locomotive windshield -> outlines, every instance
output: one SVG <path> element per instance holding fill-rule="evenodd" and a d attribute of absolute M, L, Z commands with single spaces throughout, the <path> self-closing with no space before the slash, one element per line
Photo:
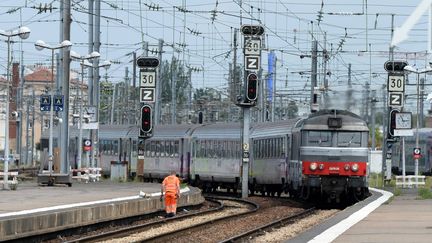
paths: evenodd
<path fill-rule="evenodd" d="M 313 146 L 328 147 L 332 146 L 331 139 L 331 132 L 327 131 L 309 131 L 307 135 L 307 146 Z"/>
<path fill-rule="evenodd" d="M 330 147 L 361 147 L 362 139 L 362 132 L 347 131 L 341 132 L 343 131 L 307 131 L 305 133 L 307 142 L 306 146 Z"/>
<path fill-rule="evenodd" d="M 337 146 L 340 147 L 360 147 L 361 145 L 361 133 L 359 132 L 338 132 L 337 135 Z"/>

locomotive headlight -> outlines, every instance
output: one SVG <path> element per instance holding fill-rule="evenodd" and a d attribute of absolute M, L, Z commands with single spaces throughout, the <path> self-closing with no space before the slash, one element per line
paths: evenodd
<path fill-rule="evenodd" d="M 357 172 L 359 168 L 358 163 L 357 165 L 356 163 L 352 165 L 351 169 L 353 172 Z"/>
<path fill-rule="evenodd" d="M 319 167 L 320 170 L 323 170 L 324 168 L 324 164 L 320 164 Z"/>
<path fill-rule="evenodd" d="M 315 171 L 316 170 L 318 166 L 317 163 L 311 163 L 310 165 L 310 169 L 311 171 Z"/>
<path fill-rule="evenodd" d="M 350 167 L 349 164 L 345 164 L 344 166 L 344 170 L 347 171 L 351 168 Z"/>

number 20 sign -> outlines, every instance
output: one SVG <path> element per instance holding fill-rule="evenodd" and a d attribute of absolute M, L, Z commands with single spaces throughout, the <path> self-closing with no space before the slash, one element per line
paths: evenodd
<path fill-rule="evenodd" d="M 404 76 L 402 75 L 389 75 L 388 78 L 388 91 L 391 92 L 404 92 Z"/>

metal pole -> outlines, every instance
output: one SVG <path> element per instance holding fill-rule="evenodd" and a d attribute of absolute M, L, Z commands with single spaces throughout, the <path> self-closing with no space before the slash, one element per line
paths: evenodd
<path fill-rule="evenodd" d="M 242 145 L 244 154 L 249 152 L 249 138 L 250 116 L 250 108 L 248 107 L 243 107 L 243 140 Z M 249 162 L 249 157 L 245 158 L 245 156 L 242 156 L 242 198 L 247 198 L 248 196 L 248 182 Z"/>
<path fill-rule="evenodd" d="M 62 86 L 63 104 L 63 111 L 61 115 L 63 121 L 61 125 L 61 129 L 60 152 L 60 172 L 66 175 L 69 171 L 69 132 L 69 100 L 70 92 L 69 88 L 70 74 L 70 52 L 69 48 L 63 48 L 62 46 L 61 50 L 63 55 L 62 58 L 62 78 L 61 82 Z M 64 3 L 63 28 L 63 32 L 65 40 L 70 40 L 71 14 L 71 0 L 65 0 Z"/>
<path fill-rule="evenodd" d="M 163 45 L 164 41 L 163 39 L 159 39 L 158 44 L 158 59 L 159 59 L 161 63 L 158 67 L 158 70 L 156 78 L 156 100 L 159 100 L 161 96 L 162 84 L 161 84 L 162 64 L 162 59 Z M 158 125 L 160 123 L 161 115 L 161 102 L 155 102 L 155 118 L 154 125 Z"/>
<path fill-rule="evenodd" d="M 52 173 L 53 153 L 53 126 L 54 106 L 54 79 L 54 48 L 51 49 L 52 54 L 51 67 L 51 80 L 50 101 L 51 99 L 50 106 L 50 114 L 49 133 L 49 147 L 48 166 L 48 170 L 50 174 Z"/>
<path fill-rule="evenodd" d="M 375 95 L 375 90 L 372 91 L 371 108 L 371 115 L 372 137 L 372 150 L 375 151 L 376 147 L 376 143 L 375 138 L 376 140 L 375 133 L 375 106 L 376 100 Z"/>
<path fill-rule="evenodd" d="M 317 85 L 317 54 L 318 44 L 316 40 L 315 39 L 312 43 L 312 49 L 311 68 L 311 89 L 310 104 L 310 108 L 312 112 L 315 112 L 314 107 L 314 96 L 315 90 L 314 90 Z"/>
<path fill-rule="evenodd" d="M 176 124 L 176 76 L 177 68 L 173 67 L 176 63 L 176 59 L 174 58 L 174 54 L 173 54 L 171 66 L 171 90 L 172 94 L 171 101 L 171 124 Z"/>
<path fill-rule="evenodd" d="M 9 89 L 10 81 L 10 66 L 11 62 L 10 43 L 10 38 L 12 38 L 8 36 L 7 43 L 7 71 L 6 100 L 6 112 L 5 117 L 6 115 L 5 128 L 5 135 L 4 156 L 4 174 L 3 178 L 4 180 L 3 185 L 3 189 L 5 190 L 9 190 L 8 179 L 8 174 L 9 152 L 9 117 L 10 109 L 9 111 L 10 95 L 10 87 Z"/>
<path fill-rule="evenodd" d="M 30 100 L 27 99 L 26 102 L 26 127 L 25 131 L 26 135 L 26 147 L 24 157 L 24 165 L 29 165 L 28 160 L 30 150 L 29 149 L 30 143 L 29 138 L 30 120 Z"/>
<path fill-rule="evenodd" d="M 32 87 L 32 120 L 31 124 L 32 129 L 31 142 L 31 152 L 30 154 L 31 164 L 34 168 L 35 164 L 33 159 L 34 145 L 34 138 L 35 128 L 34 130 L 35 118 L 36 114 L 35 113 L 35 91 Z M 41 124 L 43 124 L 43 119 L 41 119 Z"/>
<path fill-rule="evenodd" d="M 273 70 L 272 77 L 273 82 L 272 87 L 272 92 L 271 109 L 271 122 L 274 122 L 275 120 L 276 101 L 276 65 L 277 59 L 275 53 L 274 55 L 274 66 L 272 70 Z M 273 51 L 272 51 L 273 53 L 275 52 Z"/>
<path fill-rule="evenodd" d="M 83 131 L 82 127 L 83 111 L 83 101 L 82 88 L 84 81 L 84 59 L 82 59 L 80 65 L 81 63 L 81 85 L 79 85 L 79 91 L 78 89 L 79 95 L 79 128 L 78 147 L 77 166 L 78 171 L 80 168 L 81 170 L 82 151 L 82 135 Z"/>
<path fill-rule="evenodd" d="M 405 136 L 402 136 L 402 142 L 401 140 L 402 150 L 402 171 L 403 187 L 405 187 L 405 182 L 406 170 L 405 166 L 406 162 L 405 149 Z"/>
<path fill-rule="evenodd" d="M 110 123 L 112 125 L 114 124 L 114 120 L 115 104 L 115 99 L 116 87 L 114 84 L 112 87 L 112 97 L 111 101 L 112 105 L 111 106 Z"/>
<path fill-rule="evenodd" d="M 423 100 L 424 94 L 425 82 L 425 78 L 421 78 L 420 81 L 420 85 L 419 92 L 420 90 L 419 97 L 420 101 L 419 110 L 420 119 L 419 120 L 419 127 L 422 128 L 424 127 L 424 123 L 423 119 L 424 115 L 423 109 L 424 111 L 424 98 Z"/>
<path fill-rule="evenodd" d="M 417 111 L 416 128 L 416 148 L 420 147 L 419 146 L 419 120 L 421 119 L 419 115 L 419 79 L 420 73 L 417 73 L 417 85 L 416 83 L 417 89 Z M 416 186 L 414 187 L 417 187 L 418 179 L 418 158 L 415 158 L 415 166 Z"/>
<path fill-rule="evenodd" d="M 383 186 L 384 188 L 384 183 L 385 177 L 384 168 L 386 167 L 387 153 L 387 136 L 389 127 L 388 126 L 388 119 L 387 121 L 388 113 L 387 98 L 386 85 L 383 85 L 383 113 L 382 117 L 383 125 L 383 132 L 382 151 L 382 172 L 381 170 Z"/>

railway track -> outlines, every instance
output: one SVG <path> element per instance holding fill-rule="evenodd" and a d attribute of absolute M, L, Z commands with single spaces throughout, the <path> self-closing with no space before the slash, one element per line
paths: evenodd
<path fill-rule="evenodd" d="M 156 221 L 122 228 L 104 232 L 92 235 L 73 239 L 61 242 L 93 242 L 113 240 L 114 243 L 117 239 L 122 238 L 127 242 L 131 241 L 129 237 L 133 236 L 135 234 L 139 234 L 143 232 L 149 233 L 149 231 L 158 231 L 154 234 L 134 241 L 159 241 L 165 237 L 170 236 L 184 232 L 196 227 L 212 224 L 212 223 L 234 217 L 237 217 L 241 215 L 255 212 L 260 207 L 255 203 L 247 200 L 224 197 L 206 197 L 206 200 L 211 201 L 218 204 L 220 206 L 203 211 L 181 215 L 173 218 L 161 219 Z M 157 229 L 183 220 L 192 218 L 193 217 L 208 217 L 210 220 L 205 220 L 196 224 L 180 228 L 170 231 L 159 231 Z M 211 214 L 215 214 L 219 211 L 230 209 L 233 211 L 239 211 L 237 206 L 241 204 L 246 208 L 248 208 L 237 213 L 232 213 L 225 217 L 215 218 L 210 217 Z M 232 202 L 239 204 L 237 205 L 233 204 Z"/>
<path fill-rule="evenodd" d="M 248 238 L 253 237 L 253 236 L 261 233 L 267 231 L 272 228 L 277 227 L 288 226 L 286 225 L 292 224 L 305 217 L 314 213 L 316 209 L 314 207 L 307 209 L 305 209 L 305 210 L 290 216 L 283 217 L 282 219 L 278 219 L 264 225 L 257 227 L 253 229 L 237 235 L 226 239 L 221 241 L 218 242 L 220 243 L 237 242 L 242 242 Z"/>

